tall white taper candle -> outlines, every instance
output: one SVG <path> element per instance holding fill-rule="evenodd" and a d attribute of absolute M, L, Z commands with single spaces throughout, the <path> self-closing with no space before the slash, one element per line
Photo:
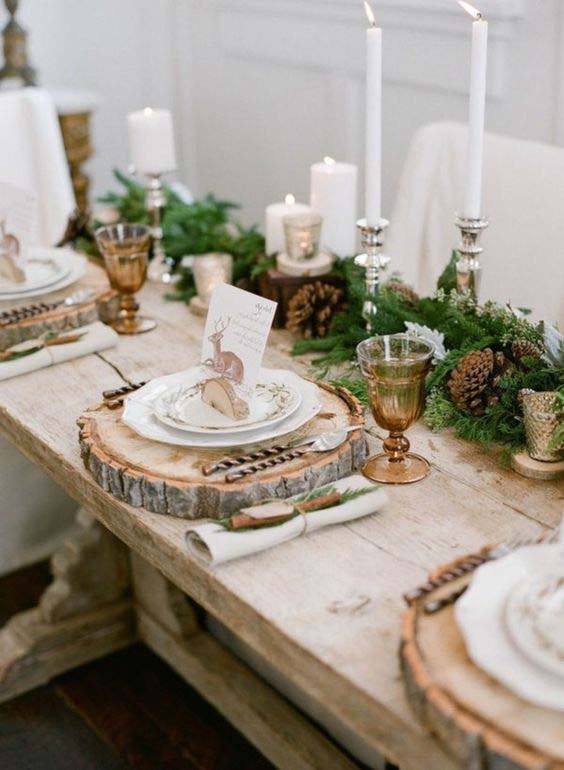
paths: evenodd
<path fill-rule="evenodd" d="M 483 152 L 484 142 L 487 72 L 488 22 L 482 19 L 481 13 L 466 2 L 459 3 L 473 17 L 471 67 L 469 111 L 469 130 L 467 152 L 466 181 L 463 210 L 462 215 L 469 218 L 478 218 L 483 215 L 482 202 Z"/>
<path fill-rule="evenodd" d="M 376 26 L 374 16 L 370 5 L 365 1 L 366 12 L 371 25 L 367 31 L 366 127 L 366 168 L 365 191 L 365 212 L 368 225 L 377 225 L 381 217 L 381 159 L 382 137 L 382 29 Z"/>

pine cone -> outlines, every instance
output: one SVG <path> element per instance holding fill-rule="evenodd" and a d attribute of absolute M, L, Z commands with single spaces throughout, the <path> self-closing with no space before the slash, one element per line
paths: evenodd
<path fill-rule="evenodd" d="M 495 366 L 495 356 L 491 349 L 487 348 L 480 351 L 473 351 L 461 358 L 457 366 L 453 371 L 448 382 L 448 386 L 453 402 L 461 411 L 470 412 L 476 415 L 483 414 L 487 405 L 487 391 Z"/>
<path fill-rule="evenodd" d="M 307 339 L 314 337 L 323 337 L 327 335 L 332 320 L 336 313 L 342 309 L 342 290 L 329 284 L 317 281 L 302 286 L 289 301 L 286 322 L 286 328 L 294 332 L 301 333 Z"/>
<path fill-rule="evenodd" d="M 409 286 L 398 281 L 389 281 L 384 286 L 384 288 L 398 296 L 405 304 L 414 305 L 420 300 L 419 296 L 412 287 Z"/>
<path fill-rule="evenodd" d="M 520 363 L 522 359 L 527 357 L 536 358 L 540 358 L 543 353 L 543 349 L 531 341 L 524 339 L 513 341 L 512 346 L 512 351 L 513 357 L 516 363 Z"/>

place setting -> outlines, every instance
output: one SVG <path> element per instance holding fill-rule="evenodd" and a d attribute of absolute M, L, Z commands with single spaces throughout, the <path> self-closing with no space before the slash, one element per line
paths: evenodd
<path fill-rule="evenodd" d="M 362 405 L 349 392 L 321 382 L 306 379 L 289 370 L 266 368 L 262 360 L 277 305 L 271 301 L 224 283 L 213 290 L 203 331 L 200 361 L 189 369 L 103 393 L 103 403 L 88 410 L 79 421 L 83 459 L 97 481 L 119 498 L 151 510 L 188 518 L 218 518 L 269 498 L 304 493 L 354 472 L 363 462 L 366 450 Z"/>

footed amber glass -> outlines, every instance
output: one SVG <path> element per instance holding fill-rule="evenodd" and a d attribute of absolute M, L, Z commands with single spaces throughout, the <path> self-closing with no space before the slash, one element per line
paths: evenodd
<path fill-rule="evenodd" d="M 364 464 L 363 473 L 369 478 L 380 483 L 399 484 L 412 483 L 425 477 L 429 471 L 429 464 L 423 457 L 409 452 L 410 444 L 404 433 L 420 416 L 424 403 L 425 379 L 430 367 L 434 349 L 432 343 L 404 334 L 398 334 L 369 338 L 358 345 L 357 353 L 362 373 L 367 381 L 370 408 L 377 424 L 390 433 L 383 443 L 384 453 L 372 457 Z"/>

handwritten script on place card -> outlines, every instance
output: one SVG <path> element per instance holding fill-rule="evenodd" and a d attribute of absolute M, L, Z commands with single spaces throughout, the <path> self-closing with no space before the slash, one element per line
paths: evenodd
<path fill-rule="evenodd" d="M 205 376 L 223 376 L 230 380 L 244 398 L 248 399 L 252 396 L 257 380 L 268 337 L 277 307 L 276 303 L 227 284 L 220 284 L 213 292 L 206 321 L 202 350 L 202 363 L 205 369 Z"/>

